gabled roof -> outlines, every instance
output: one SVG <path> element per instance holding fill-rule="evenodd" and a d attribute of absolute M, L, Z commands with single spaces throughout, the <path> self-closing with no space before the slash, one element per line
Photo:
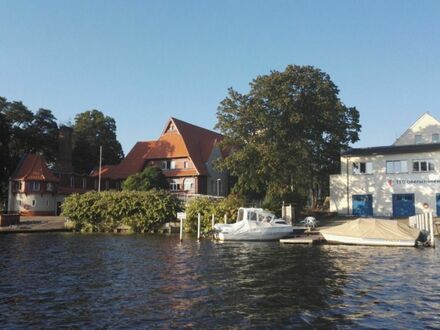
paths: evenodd
<path fill-rule="evenodd" d="M 208 160 L 214 147 L 223 139 L 223 135 L 207 129 L 193 125 L 172 117 L 165 126 L 168 127 L 170 122 L 173 122 L 177 130 L 182 137 L 188 152 L 188 157 L 190 157 L 200 175 L 207 175 L 207 170 L 205 164 Z M 173 134 L 173 132 L 168 132 L 163 134 Z"/>
<path fill-rule="evenodd" d="M 211 154 L 213 149 L 224 137 L 220 134 L 188 123 L 172 117 L 168 120 L 160 137 L 157 141 L 137 142 L 120 164 L 115 166 L 104 173 L 102 170 L 103 177 L 115 179 L 124 179 L 131 175 L 140 172 L 148 161 L 153 160 L 165 159 L 188 158 L 194 163 L 195 169 L 178 169 L 166 172 L 166 176 L 177 176 L 206 175 L 208 172 L 205 164 L 208 160 Z"/>
<path fill-rule="evenodd" d="M 58 182 L 59 180 L 51 171 L 47 166 L 42 156 L 38 154 L 27 154 L 22 157 L 16 169 L 12 175 L 11 180 L 39 181 L 43 181 Z"/>
<path fill-rule="evenodd" d="M 394 145 L 399 145 L 399 142 L 408 134 L 416 130 L 417 127 L 429 124 L 429 125 L 440 126 L 440 122 L 428 112 L 426 112 L 418 118 L 403 134 L 399 136 L 393 144 Z"/>

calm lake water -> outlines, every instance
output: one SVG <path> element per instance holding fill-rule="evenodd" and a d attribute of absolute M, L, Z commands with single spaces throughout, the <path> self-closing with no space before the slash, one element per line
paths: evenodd
<path fill-rule="evenodd" d="M 0 328 L 108 327 L 113 328 L 312 328 L 440 328 L 440 249 L 420 248 L 382 248 L 320 245 L 316 246 L 283 246 L 278 243 L 216 243 L 206 240 L 199 243 L 189 237 L 181 245 L 176 236 L 53 233 L 49 234 L 0 235 Z"/>

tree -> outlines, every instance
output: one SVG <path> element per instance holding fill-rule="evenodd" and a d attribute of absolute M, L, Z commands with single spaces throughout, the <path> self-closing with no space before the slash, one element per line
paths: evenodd
<path fill-rule="evenodd" d="M 254 198 L 271 200 L 301 202 L 308 197 L 311 189 L 314 193 L 315 202 L 320 190 L 324 195 L 328 193 L 328 178 L 329 174 L 338 172 L 340 152 L 358 139 L 359 126 L 359 114 L 355 107 L 346 107 L 338 97 L 339 90 L 327 74 L 311 66 L 297 66 L 290 65 L 283 71 L 273 71 L 268 75 L 259 76 L 251 82 L 249 94 L 241 94 L 230 87 L 228 96 L 221 102 L 217 112 L 218 122 L 216 126 L 225 136 L 222 144 L 236 150 L 231 155 L 218 163 L 219 169 L 227 170 L 238 179 L 234 190 Z"/>
<path fill-rule="evenodd" d="M 6 99 L 0 97 L 0 214 L 7 198 L 8 183 L 9 173 L 9 146 L 10 138 L 9 125 L 3 112 L 4 107 L 6 103 Z"/>
<path fill-rule="evenodd" d="M 153 166 L 148 166 L 141 172 L 133 175 L 127 178 L 123 183 L 123 190 L 134 191 L 147 191 L 153 189 L 168 189 L 169 184 L 165 176 L 160 168 Z"/>
<path fill-rule="evenodd" d="M 119 163 L 123 157 L 123 153 L 122 148 L 116 137 L 116 124 L 114 119 L 97 110 L 91 110 L 76 115 L 73 127 L 73 148 L 72 153 L 73 163 L 73 167 L 76 172 L 83 173 L 89 173 L 99 162 L 99 147 L 102 146 L 103 150 L 103 156 L 102 160 L 103 164 L 111 165 Z"/>

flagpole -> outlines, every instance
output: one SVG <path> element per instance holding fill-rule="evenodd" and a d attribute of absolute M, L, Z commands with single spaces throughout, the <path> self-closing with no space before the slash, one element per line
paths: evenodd
<path fill-rule="evenodd" d="M 102 191 L 101 190 L 101 177 L 102 161 L 102 146 L 100 146 L 100 152 L 99 165 L 99 169 L 98 186 L 98 192 Z"/>

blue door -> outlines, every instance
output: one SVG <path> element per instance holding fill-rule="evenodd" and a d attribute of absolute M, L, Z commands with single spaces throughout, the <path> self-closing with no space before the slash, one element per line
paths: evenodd
<path fill-rule="evenodd" d="M 394 194 L 392 195 L 393 205 L 393 217 L 407 217 L 415 215 L 415 213 L 414 194 Z"/>
<path fill-rule="evenodd" d="M 371 194 L 367 194 L 365 195 L 352 195 L 352 214 L 356 216 L 366 217 L 368 216 L 372 216 L 373 214 L 372 199 L 372 195 Z"/>
<path fill-rule="evenodd" d="M 437 217 L 439 217 L 440 215 L 440 193 L 437 193 L 436 196 L 436 207 Z"/>

